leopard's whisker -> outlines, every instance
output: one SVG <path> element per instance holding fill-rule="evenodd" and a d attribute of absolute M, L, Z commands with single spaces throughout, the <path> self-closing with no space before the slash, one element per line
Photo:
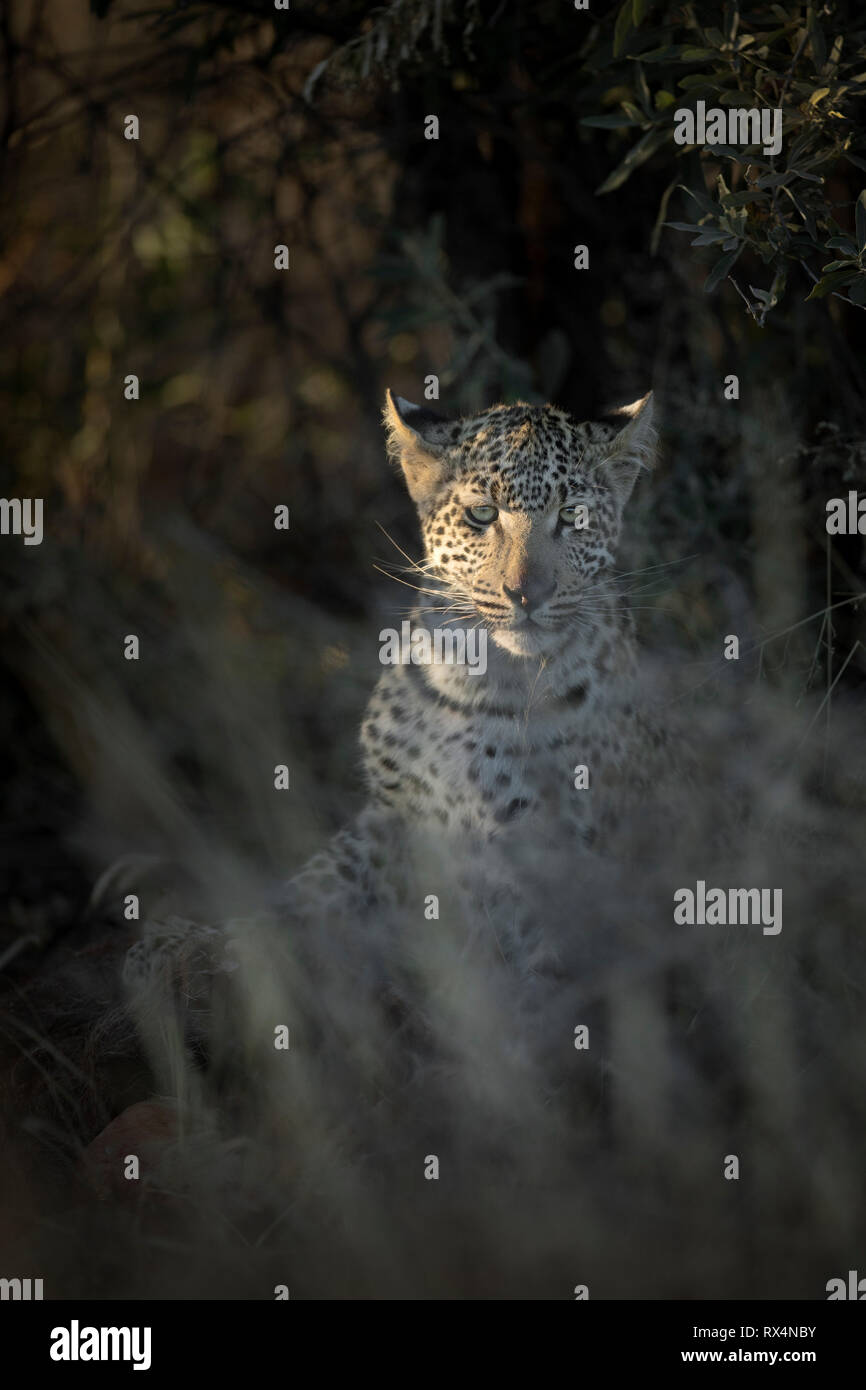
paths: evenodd
<path fill-rule="evenodd" d="M 375 563 L 373 567 L 385 576 L 405 586 L 415 590 L 420 593 L 424 593 L 439 597 L 443 596 L 443 590 L 428 588 L 411 584 L 406 580 L 404 580 L 384 569 Z"/>
<path fill-rule="evenodd" d="M 414 569 L 420 569 L 421 567 L 419 563 L 413 560 L 411 556 L 406 552 L 399 545 L 381 524 L 377 520 L 376 524 L 389 541 L 401 555 L 405 558 Z"/>
<path fill-rule="evenodd" d="M 699 552 L 670 561 L 644 567 L 636 570 L 623 572 L 613 571 L 610 577 L 617 582 L 621 579 L 625 578 L 649 573 L 663 569 L 670 568 L 679 564 L 683 564 L 693 559 L 700 558 Z"/>
<path fill-rule="evenodd" d="M 444 620 L 443 626 L 449 623 L 457 622 L 470 616 L 472 612 L 468 611 L 467 612 L 456 614 L 454 617 Z M 480 621 L 484 622 L 489 621 L 482 617 Z"/>

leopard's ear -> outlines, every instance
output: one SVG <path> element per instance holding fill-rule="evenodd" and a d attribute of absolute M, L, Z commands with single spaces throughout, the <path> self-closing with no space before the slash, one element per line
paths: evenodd
<path fill-rule="evenodd" d="M 654 403 L 652 390 L 642 398 L 616 412 L 617 420 L 624 419 L 625 423 L 611 441 L 610 450 L 602 466 L 602 470 L 615 493 L 621 508 L 627 502 L 640 470 L 653 466 L 657 448 L 657 432 L 654 422 Z"/>
<path fill-rule="evenodd" d="M 389 456 L 399 462 L 404 474 L 409 492 L 416 504 L 420 506 L 430 501 L 452 471 L 446 456 L 452 430 L 452 422 L 425 407 L 419 406 L 393 394 L 389 388 L 386 392 L 386 402 L 383 414 Z"/>

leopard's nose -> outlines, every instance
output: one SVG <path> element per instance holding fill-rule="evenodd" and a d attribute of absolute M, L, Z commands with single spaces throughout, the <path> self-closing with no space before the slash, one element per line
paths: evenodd
<path fill-rule="evenodd" d="M 503 587 L 504 592 L 511 602 L 529 612 L 538 608 L 555 592 L 556 584 L 543 578 L 524 575 L 523 574 L 513 588 L 504 582 Z"/>

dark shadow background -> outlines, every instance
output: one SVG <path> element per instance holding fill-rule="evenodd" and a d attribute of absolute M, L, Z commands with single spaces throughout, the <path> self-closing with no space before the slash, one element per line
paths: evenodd
<path fill-rule="evenodd" d="M 130 928 L 116 921 L 127 875 L 151 910 L 205 893 L 220 913 L 246 910 L 256 888 L 288 876 L 361 804 L 355 729 L 378 670 L 376 634 L 405 611 L 407 595 L 375 567 L 403 562 L 392 543 L 418 554 L 412 506 L 384 458 L 380 416 L 386 386 L 415 401 L 435 373 L 443 413 L 477 410 L 502 399 L 553 400 L 584 420 L 655 389 L 661 414 L 662 458 L 633 505 L 630 549 L 622 564 L 665 566 L 635 604 L 644 645 L 681 663 L 689 687 L 720 680 L 787 718 L 842 767 L 861 733 L 866 650 L 857 595 L 866 591 L 862 538 L 826 538 L 825 501 L 864 484 L 866 312 L 858 300 L 807 299 L 821 253 L 790 249 L 786 293 L 760 327 L 729 280 L 705 294 L 709 255 L 662 221 L 697 219 L 680 185 L 711 192 L 722 170 L 731 188 L 746 188 L 746 163 L 663 143 L 613 191 L 597 192 L 630 147 L 632 132 L 580 123 L 638 99 L 634 53 L 684 44 L 681 6 L 614 7 L 603 17 L 559 3 L 434 0 L 296 4 L 284 15 L 265 3 L 193 4 L 11 0 L 3 15 L 0 458 L 3 496 L 44 497 L 46 538 L 39 548 L 0 538 L 2 881 L 1 947 L 7 1128 L 24 1146 L 6 1188 L 26 1245 L 28 1207 L 69 1201 L 78 1154 L 110 1117 L 153 1090 L 141 1064 L 82 1041 L 87 1025 L 116 1000 L 115 970 Z M 767 96 L 808 112 L 837 33 L 846 35 L 844 75 L 866 66 L 863 23 L 847 5 L 824 6 L 823 34 L 810 7 L 790 5 L 769 50 Z M 855 83 L 841 101 L 852 161 L 827 144 L 821 192 L 839 233 L 854 234 L 863 173 L 862 101 Z M 854 903 L 862 785 L 823 784 L 850 851 L 840 867 L 846 904 Z M 768 286 L 774 274 L 748 244 L 736 272 L 738 284 Z M 485 1289 L 477 1270 L 462 1284 L 445 1263 L 426 1291 Z M 678 76 L 644 61 L 652 110 Z M 723 636 L 738 632 L 746 659 L 718 675 Z M 276 762 L 292 767 L 291 810 L 272 791 Z M 690 11 L 726 32 L 732 9 L 696 4 Z M 780 45 L 796 65 L 796 80 L 771 72 Z M 125 635 L 140 636 L 141 660 L 123 660 Z M 291 270 L 274 271 L 274 246 L 289 247 Z M 276 505 L 290 506 L 290 531 L 273 529 Z M 578 243 L 590 247 L 590 270 L 573 269 Z M 739 376 L 740 400 L 723 399 L 727 374 Z M 862 976 L 852 964 L 846 986 L 862 1002 Z M 123 139 L 128 114 L 138 115 L 140 140 Z M 123 398 L 127 375 L 139 377 L 140 399 Z M 439 140 L 423 138 L 428 115 L 439 117 Z M 747 7 L 768 33 L 771 7 Z"/>

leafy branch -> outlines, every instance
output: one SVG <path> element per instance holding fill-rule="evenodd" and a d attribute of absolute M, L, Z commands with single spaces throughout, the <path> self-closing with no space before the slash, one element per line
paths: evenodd
<path fill-rule="evenodd" d="M 792 266 L 799 263 L 812 284 L 808 300 L 833 296 L 856 308 L 866 309 L 866 192 L 853 191 L 850 201 L 833 202 L 829 188 L 849 183 L 855 169 L 866 170 L 860 106 L 866 94 L 866 13 L 858 13 L 853 23 L 845 5 L 756 6 L 748 16 L 749 32 L 742 32 L 739 4 L 725 5 L 721 29 L 718 6 L 701 3 L 655 6 L 642 0 L 626 0 L 586 57 L 586 72 L 596 77 L 595 98 L 606 110 L 583 117 L 583 126 L 641 133 L 596 192 L 605 195 L 621 187 L 639 167 L 660 154 L 692 166 L 688 184 L 675 178 L 665 188 L 653 238 L 654 249 L 662 226 L 692 234 L 695 247 L 717 247 L 723 254 L 710 270 L 704 287 L 709 293 L 728 278 L 760 325 L 785 294 Z M 675 145 L 673 111 L 701 100 L 716 108 L 781 109 L 785 156 L 765 155 L 761 146 L 697 145 Z M 745 250 L 769 269 L 765 287 L 749 285 L 747 295 L 730 273 Z M 696 221 L 664 222 L 670 193 L 679 185 L 699 205 Z M 658 8 L 657 22 L 650 26 L 644 21 Z M 730 163 L 727 180 L 719 167 Z"/>

